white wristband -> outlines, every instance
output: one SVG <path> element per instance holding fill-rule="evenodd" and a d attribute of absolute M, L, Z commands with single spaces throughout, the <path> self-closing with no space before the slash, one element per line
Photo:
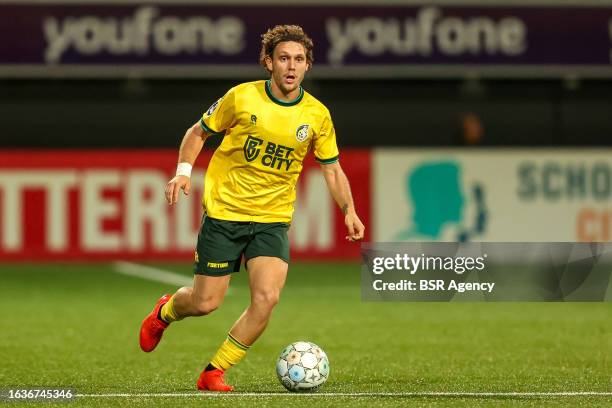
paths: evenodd
<path fill-rule="evenodd" d="M 186 162 L 182 162 L 177 165 L 176 174 L 176 176 L 183 176 L 190 177 L 191 175 L 192 169 L 192 165 Z"/>

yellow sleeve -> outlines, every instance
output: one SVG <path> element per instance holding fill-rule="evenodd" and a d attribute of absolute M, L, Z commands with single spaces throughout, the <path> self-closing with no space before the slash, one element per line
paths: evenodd
<path fill-rule="evenodd" d="M 203 130 L 210 135 L 221 134 L 227 129 L 232 126 L 235 118 L 235 91 L 233 87 L 221 98 L 211 105 L 207 111 L 202 116 L 200 123 Z"/>
<path fill-rule="evenodd" d="M 323 121 L 320 131 L 315 135 L 314 144 L 314 153 L 316 161 L 322 164 L 331 164 L 337 162 L 339 159 L 339 153 L 336 141 L 336 133 L 329 113 L 327 113 Z"/>

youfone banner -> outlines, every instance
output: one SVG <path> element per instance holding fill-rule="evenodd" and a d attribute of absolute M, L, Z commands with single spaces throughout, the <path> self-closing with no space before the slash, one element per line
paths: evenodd
<path fill-rule="evenodd" d="M 170 206 L 165 202 L 164 187 L 175 171 L 177 152 L 173 150 L 150 151 L 144 150 L 114 150 L 52 151 L 0 151 L 0 261 L 77 260 L 166 260 L 187 261 L 194 258 L 196 239 L 202 216 L 201 202 L 205 168 L 213 152 L 204 151 L 198 159 L 192 178 L 192 190 L 188 198 L 182 194 L 177 204 Z M 359 256 L 359 243 L 347 243 L 343 215 L 329 194 L 319 165 L 311 158 L 306 160 L 300 177 L 290 235 L 293 259 L 356 260 Z M 353 196 L 364 224 L 369 225 L 369 169 L 369 151 L 343 150 L 341 154 L 342 167 L 353 182 Z"/>
<path fill-rule="evenodd" d="M 3 40 L 0 44 L 0 76 L 123 76 L 127 75 L 223 77 L 253 77 L 262 74 L 257 64 L 262 33 L 275 24 L 292 23 L 301 25 L 314 40 L 316 63 L 310 75 L 322 77 L 369 77 L 452 76 L 470 74 L 502 76 L 547 76 L 575 74 L 612 77 L 612 6 L 497 6 L 399 5 L 395 4 L 373 5 L 328 4 L 324 5 L 215 5 L 158 1 L 140 4 L 54 2 L 15 4 L 0 4 L 0 24 Z"/>
<path fill-rule="evenodd" d="M 484 149 L 461 150 L 440 149 L 377 149 L 372 164 L 374 242 L 426 241 L 467 242 L 612 242 L 612 209 L 610 205 L 612 194 L 612 151 L 608 149 Z"/>

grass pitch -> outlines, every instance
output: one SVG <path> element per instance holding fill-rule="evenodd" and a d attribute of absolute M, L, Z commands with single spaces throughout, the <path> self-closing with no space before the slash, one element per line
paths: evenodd
<path fill-rule="evenodd" d="M 612 392 L 612 309 L 610 303 L 366 303 L 360 301 L 359 266 L 354 264 L 291 264 L 287 285 L 267 331 L 252 348 L 244 361 L 226 374 L 227 381 L 236 386 L 236 394 L 213 395 L 194 392 L 197 376 L 224 338 L 228 329 L 249 302 L 245 271 L 233 277 L 230 293 L 221 308 L 210 316 L 188 319 L 170 326 L 157 350 L 147 355 L 138 348 L 138 332 L 141 321 L 161 294 L 174 291 L 177 287 L 115 273 L 113 264 L 72 264 L 0 265 L 1 296 L 0 301 L 0 388 L 72 387 L 80 394 L 127 394 L 122 396 L 79 396 L 71 406 L 285 406 L 509 406 L 612 406 L 611 395 L 526 395 L 521 393 Z M 330 356 L 330 379 L 316 396 L 287 394 L 276 378 L 274 367 L 277 356 L 285 345 L 300 339 L 318 343 Z M 168 264 L 154 266 L 191 276 L 189 264 Z M 41 405 L 21 402 L 14 406 Z M 467 395 L 473 392 L 491 395 Z M 458 394 L 427 394 L 445 392 Z"/>

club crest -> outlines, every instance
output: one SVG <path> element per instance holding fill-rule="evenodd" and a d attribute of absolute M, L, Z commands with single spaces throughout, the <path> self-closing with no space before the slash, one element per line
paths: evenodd
<path fill-rule="evenodd" d="M 304 124 L 304 125 L 299 126 L 296 131 L 296 139 L 300 142 L 301 142 L 305 141 L 308 137 L 309 130 L 309 126 L 308 124 Z"/>

